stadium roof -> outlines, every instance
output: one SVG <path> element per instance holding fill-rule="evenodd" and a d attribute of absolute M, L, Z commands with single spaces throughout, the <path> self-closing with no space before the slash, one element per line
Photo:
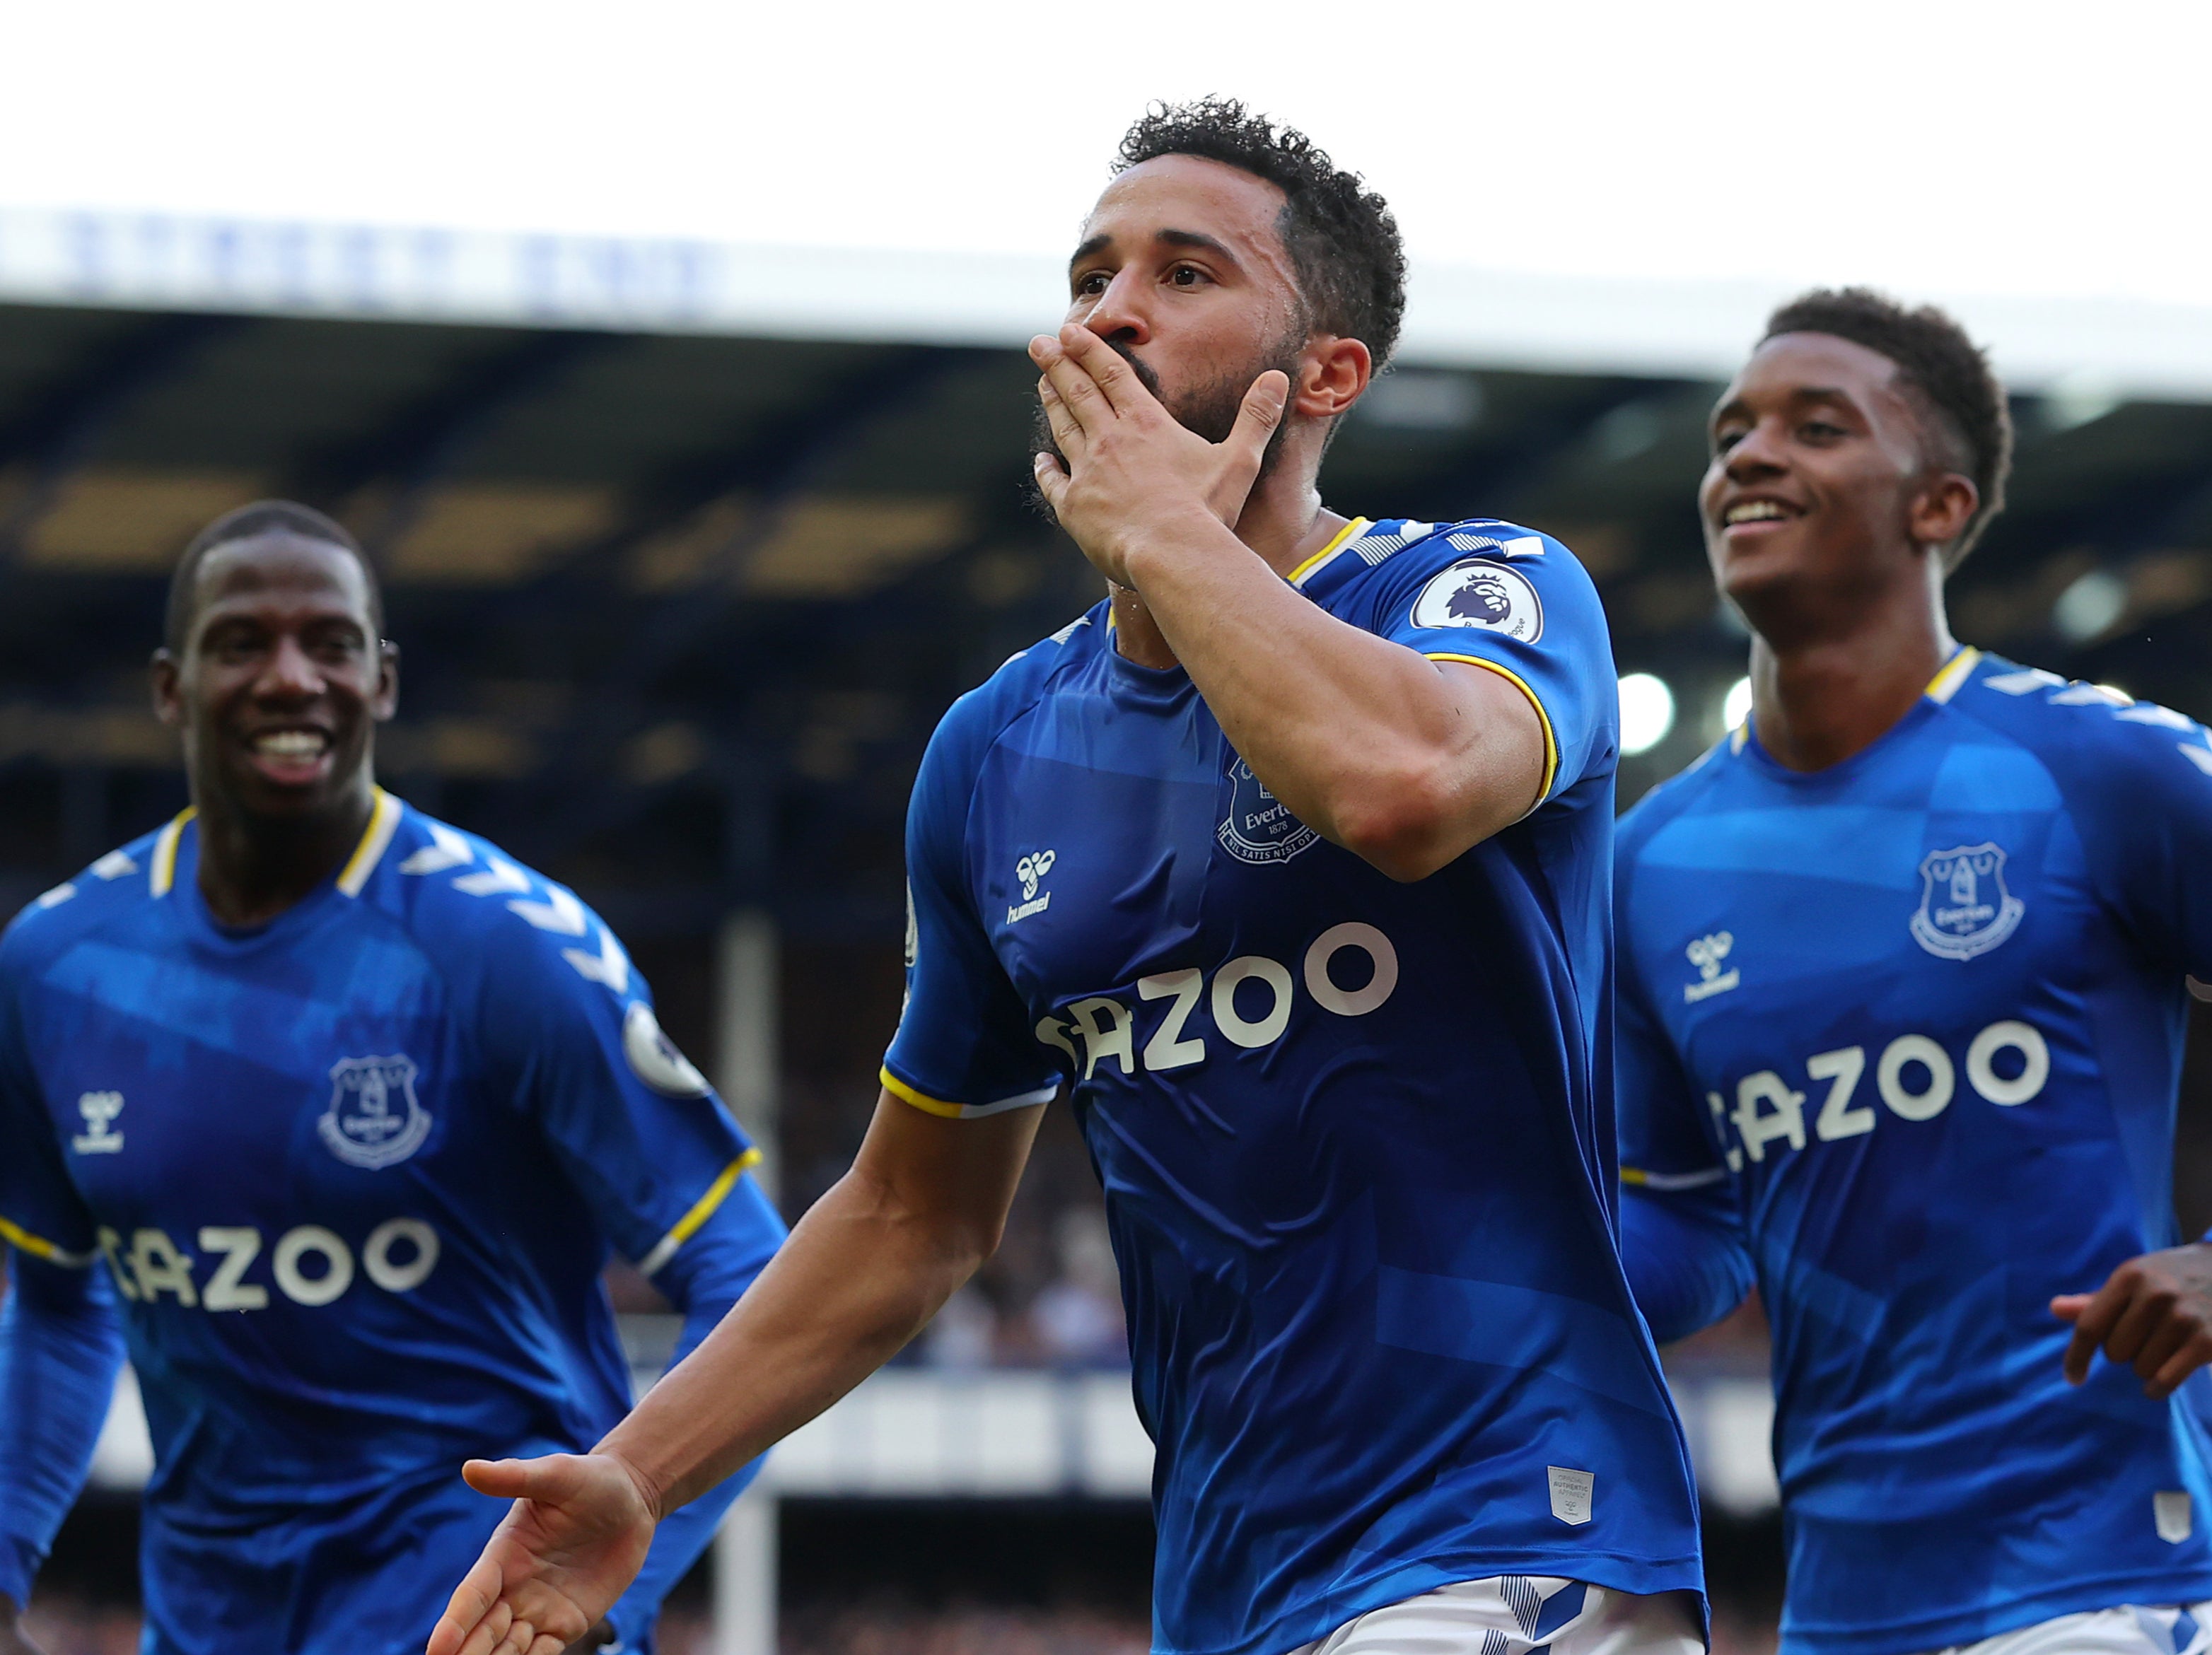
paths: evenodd
<path fill-rule="evenodd" d="M 381 751 L 393 785 L 587 891 L 631 935 L 703 932 L 732 900 L 769 900 L 798 931 L 893 935 L 899 918 L 900 814 L 922 743 L 949 699 L 1093 600 L 1096 579 L 1025 500 L 1032 373 L 1010 345 L 398 321 L 123 306 L 0 305 L 0 894 L 10 906 L 174 809 L 182 794 L 170 739 L 146 714 L 142 665 L 156 636 L 165 568 L 191 530 L 234 503 L 281 493 L 330 508 L 361 531 L 387 577 L 392 634 L 404 649 L 403 715 Z M 1644 367 L 1408 367 L 1382 379 L 1332 452 L 1324 482 L 1332 505 L 1374 515 L 1506 515 L 1557 531 L 1584 555 L 1605 591 L 1621 665 L 1664 675 L 1684 708 L 1676 733 L 1623 773 L 1631 795 L 1710 741 L 1744 647 L 1713 602 L 1692 506 L 1711 379 Z M 2212 702 L 2212 404 L 2119 397 L 2077 385 L 2016 404 L 2023 436 L 2011 507 L 1955 583 L 1960 635 L 2203 713 Z"/>

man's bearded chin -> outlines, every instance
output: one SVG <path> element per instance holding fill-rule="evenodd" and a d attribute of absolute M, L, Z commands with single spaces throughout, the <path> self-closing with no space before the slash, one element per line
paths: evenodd
<path fill-rule="evenodd" d="M 1303 336 L 1295 342 L 1286 341 L 1273 352 L 1244 370 L 1230 372 L 1183 396 L 1170 399 L 1163 391 L 1157 373 L 1123 346 L 1109 342 L 1109 347 L 1123 358 L 1143 385 L 1182 426 L 1214 444 L 1224 442 L 1232 433 L 1245 397 L 1260 375 L 1272 368 L 1283 372 L 1294 385 L 1304 342 Z M 1291 421 L 1287 406 L 1266 446 L 1254 487 L 1272 475 Z M 1068 465 L 1054 439 L 1048 416 L 1040 403 L 1034 415 L 1032 452 L 1049 452 L 1066 470 Z M 1041 492 L 1036 502 L 1044 506 Z"/>

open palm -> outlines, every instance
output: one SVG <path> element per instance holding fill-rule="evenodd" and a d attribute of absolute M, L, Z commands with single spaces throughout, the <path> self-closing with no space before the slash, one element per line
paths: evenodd
<path fill-rule="evenodd" d="M 611 1455 L 597 1453 L 495 1462 L 471 1461 L 463 1470 L 470 1486 L 488 1495 L 513 1497 L 515 1503 L 451 1598 L 428 1642 L 428 1655 L 560 1655 L 593 1628 L 635 1577 L 646 1558 L 657 1520 L 652 1505 L 629 1468 Z"/>

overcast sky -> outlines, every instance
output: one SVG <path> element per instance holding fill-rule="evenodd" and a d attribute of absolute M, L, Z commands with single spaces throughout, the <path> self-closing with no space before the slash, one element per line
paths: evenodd
<path fill-rule="evenodd" d="M 1150 97 L 1232 92 L 1302 126 L 1391 197 L 1415 256 L 1431 263 L 1607 276 L 1875 280 L 1905 291 L 2157 298 L 2212 305 L 2212 3 L 2136 0 L 2065 4 L 1863 0 L 1850 5 L 1606 3 L 1133 0 L 1056 9 L 1029 1 L 705 5 L 678 0 L 413 0 L 65 3 L 12 0 L 3 15 L 8 91 L 0 100 L 0 205 L 107 208 L 462 227 L 692 236 L 759 243 L 1064 253 L 1121 129 Z"/>

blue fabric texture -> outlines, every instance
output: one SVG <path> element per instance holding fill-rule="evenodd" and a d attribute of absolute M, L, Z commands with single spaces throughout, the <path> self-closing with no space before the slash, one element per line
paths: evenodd
<path fill-rule="evenodd" d="M 1397 884 L 1292 817 L 1237 755 L 1185 672 L 1141 668 L 1115 651 L 1105 604 L 1011 661 L 946 715 L 923 762 L 908 825 L 912 918 L 908 1006 L 885 1063 L 887 1085 L 918 1107 L 955 1118 L 1040 1103 L 1064 1088 L 1103 1182 L 1132 1335 L 1138 1411 L 1158 1446 L 1155 1648 L 1181 1655 L 1276 1655 L 1376 1608 L 1449 1583 L 1506 1573 L 1560 1576 L 1639 1593 L 1700 1586 L 1695 1513 L 1678 1422 L 1616 1254 L 1611 1079 L 1610 840 L 1618 704 L 1603 615 L 1585 571 L 1558 542 L 1494 521 L 1437 525 L 1362 523 L 1292 581 L 1334 617 L 1427 655 L 1516 679 L 1540 711 L 1555 758 L 1540 808 L 1425 881 Z"/>
<path fill-rule="evenodd" d="M 33 1580 L 88 1470 L 123 1358 L 123 1337 L 106 1282 L 87 1270 L 64 1268 L 18 1252 L 10 1259 L 7 1299 L 0 1307 L 0 1594 L 26 1608 Z"/>
<path fill-rule="evenodd" d="M 2170 1155 L 2185 1028 L 2185 973 L 2212 973 L 2212 739 L 2173 712 L 1969 651 L 1879 742 L 1829 770 L 1793 773 L 1771 761 L 1747 727 L 1626 817 L 1619 842 L 1621 1161 L 1635 1206 L 1624 1234 L 1631 1273 L 1656 1328 L 1677 1332 L 1721 1304 L 1699 1284 L 1740 1244 L 1773 1325 L 1776 1435 L 1790 1551 L 1785 1651 L 1888 1655 L 1966 1643 L 2061 1615 L 2131 1603 L 2196 1601 L 2212 1592 L 2203 1411 L 2212 1380 L 2198 1373 L 2171 1403 L 2148 1400 L 2131 1372 L 2100 1361 L 2079 1390 L 2060 1375 L 2069 1331 L 2047 1309 L 2053 1294 L 2094 1290 L 2124 1259 L 2174 1244 Z"/>
<path fill-rule="evenodd" d="M 750 1147 L 700 1075 L 660 1034 L 647 990 L 609 929 L 570 892 L 382 793 L 367 836 L 341 873 L 267 926 L 240 932 L 216 924 L 198 893 L 198 830 L 187 818 L 106 857 L 22 912 L 0 945 L 0 1216 L 19 1251 L 104 1272 L 114 1285 L 156 1452 L 143 1537 L 149 1638 L 179 1655 L 411 1655 L 504 1509 L 459 1482 L 462 1459 L 586 1449 L 629 1409 L 629 1379 L 599 1273 L 612 1252 L 646 1267 L 684 1312 L 695 1343 L 775 1251 L 783 1228 L 744 1173 Z M 716 1510 L 672 1518 L 621 1616 L 633 1644 L 645 1641 L 655 1598 L 705 1545 Z"/>

